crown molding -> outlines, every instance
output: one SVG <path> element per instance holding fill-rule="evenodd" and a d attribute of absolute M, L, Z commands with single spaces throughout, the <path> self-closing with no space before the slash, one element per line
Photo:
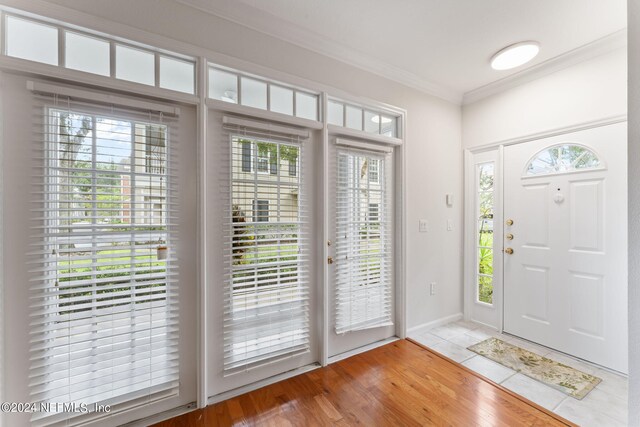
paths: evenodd
<path fill-rule="evenodd" d="M 342 44 L 328 39 L 299 25 L 284 20 L 276 15 L 268 14 L 255 8 L 239 2 L 218 2 L 210 0 L 176 0 L 177 2 L 256 31 L 298 46 L 308 50 L 339 61 L 404 85 L 422 92 L 460 105 L 463 98 L 463 93 L 426 80 L 410 72 L 380 60 L 374 59 Z"/>
<path fill-rule="evenodd" d="M 482 99 L 537 79 L 604 54 L 626 47 L 627 43 L 627 29 L 625 28 L 609 35 L 525 69 L 517 73 L 467 92 L 463 96 L 462 104 L 464 105 L 473 103 Z"/>

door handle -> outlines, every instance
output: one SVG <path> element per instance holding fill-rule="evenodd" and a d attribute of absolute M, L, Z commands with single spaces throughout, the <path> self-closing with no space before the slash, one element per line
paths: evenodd
<path fill-rule="evenodd" d="M 504 237 L 508 240 L 513 240 L 514 236 L 513 234 L 509 233 Z"/>
<path fill-rule="evenodd" d="M 511 248 L 507 248 L 503 251 L 507 254 L 512 255 L 514 252 L 515 251 Z"/>
<path fill-rule="evenodd" d="M 327 259 L 327 263 L 330 265 L 334 263 L 334 261 L 332 257 L 330 255 Z"/>
<path fill-rule="evenodd" d="M 511 219 L 509 219 L 506 221 L 506 225 L 508 226 L 512 226 L 514 223 L 515 222 Z"/>

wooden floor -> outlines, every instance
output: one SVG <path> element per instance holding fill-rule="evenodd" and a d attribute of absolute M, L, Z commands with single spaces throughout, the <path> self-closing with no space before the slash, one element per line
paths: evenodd
<path fill-rule="evenodd" d="M 319 426 L 332 425 L 399 426 L 440 425 L 455 426 L 553 426 L 574 425 L 548 411 L 481 377 L 464 367 L 410 341 L 401 340 L 313 371 L 309 372 L 182 416 L 159 423 L 156 427 L 251 425 L 270 426 Z"/>

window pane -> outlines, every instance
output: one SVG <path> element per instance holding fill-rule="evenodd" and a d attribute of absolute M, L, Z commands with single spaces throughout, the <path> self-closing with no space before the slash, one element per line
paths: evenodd
<path fill-rule="evenodd" d="M 178 362 L 153 364 L 153 370 L 138 370 L 140 361 L 170 361 L 178 343 L 171 333 L 177 325 L 170 315 L 176 294 L 171 279 L 175 274 L 172 265 L 159 255 L 172 246 L 165 216 L 170 187 L 167 183 L 167 169 L 163 166 L 166 152 L 166 127 L 160 124 L 149 125 L 129 120 L 49 109 L 48 116 L 46 187 L 43 206 L 47 206 L 44 226 L 50 248 L 43 260 L 52 272 L 36 287 L 40 304 L 32 307 L 44 314 L 34 324 L 40 332 L 35 344 L 50 343 L 47 347 L 31 348 L 39 351 L 33 361 L 31 375 L 41 379 L 42 387 L 31 396 L 45 401 L 56 401 L 55 396 L 68 396 L 69 402 L 102 403 L 138 392 L 147 393 L 170 388 L 178 379 Z M 109 360 L 112 371 L 133 373 L 126 380 L 107 375 L 101 367 L 104 360 Z M 58 360 L 50 355 L 56 352 L 67 355 L 66 364 L 74 369 L 62 369 Z M 145 160 L 153 159 L 154 168 L 145 167 Z M 77 351 L 80 342 L 92 351 Z M 114 341 L 121 357 L 114 357 Z M 154 347 L 140 344 L 153 341 Z M 74 384 L 74 390 L 69 394 L 69 384 Z M 64 340 L 52 339 L 64 335 Z M 156 326 L 149 328 L 151 319 Z M 140 327 L 146 321 L 147 327 Z"/>
<path fill-rule="evenodd" d="M 278 167 L 278 148 L 277 144 L 266 142 L 256 142 L 256 165 L 255 169 L 260 173 L 273 175 L 277 175 Z"/>
<path fill-rule="evenodd" d="M 318 120 L 317 108 L 318 104 L 318 97 L 315 95 L 306 94 L 301 92 L 296 92 L 296 116 L 302 118 L 313 120 Z"/>
<path fill-rule="evenodd" d="M 381 118 L 382 123 L 381 126 L 381 134 L 385 136 L 393 137 L 397 137 L 397 123 L 398 119 L 395 117 L 391 117 L 382 115 Z"/>
<path fill-rule="evenodd" d="M 368 172 L 369 182 L 372 183 L 379 183 L 379 160 L 375 159 L 368 159 Z"/>
<path fill-rule="evenodd" d="M 301 171 L 297 169 L 295 177 L 290 175 L 282 160 L 286 157 L 288 162 L 297 161 L 301 146 L 291 144 L 234 136 L 231 145 L 231 197 L 229 230 L 230 236 L 226 252 L 228 278 L 225 282 L 225 312 L 224 327 L 225 371 L 232 372 L 249 365 L 257 366 L 283 356 L 307 350 L 308 324 L 307 296 L 309 287 L 306 281 L 307 253 L 301 234 L 305 221 L 299 212 L 299 196 L 303 189 L 300 183 Z M 250 174 L 245 165 L 247 152 L 252 153 L 254 161 L 259 163 Z"/>
<path fill-rule="evenodd" d="M 487 163 L 479 166 L 479 190 L 483 191 L 492 190 L 494 183 L 494 163 Z"/>
<path fill-rule="evenodd" d="M 362 110 L 363 109 L 347 105 L 346 108 L 346 127 L 358 130 L 362 130 Z"/>
<path fill-rule="evenodd" d="M 328 101 L 328 123 L 333 125 L 344 126 L 344 104 L 332 101 Z"/>
<path fill-rule="evenodd" d="M 238 103 L 238 76 L 235 74 L 213 68 L 209 68 L 209 96 L 210 98 L 232 103 Z"/>
<path fill-rule="evenodd" d="M 10 56 L 39 62 L 54 65 L 58 65 L 58 30 L 54 27 L 11 16 L 7 16 L 6 23 L 7 24 L 6 33 L 7 55 Z"/>
<path fill-rule="evenodd" d="M 386 215 L 388 186 L 374 183 L 384 183 L 385 163 L 381 157 L 339 149 L 337 155 L 336 192 L 336 228 L 340 231 L 336 237 L 336 275 L 337 309 L 335 315 L 335 328 L 338 333 L 390 324 L 392 314 L 391 303 L 392 286 L 391 271 L 393 252 L 389 232 L 391 223 Z"/>
<path fill-rule="evenodd" d="M 263 109 L 267 109 L 267 87 L 266 83 L 245 77 L 241 77 L 241 101 L 242 105 Z"/>
<path fill-rule="evenodd" d="M 493 290 L 492 282 L 493 278 L 494 247 L 494 224 L 493 220 L 494 216 L 494 162 L 489 162 L 477 165 L 477 215 L 478 220 L 477 231 L 477 264 L 478 301 L 490 304 L 493 302 L 492 296 Z"/>
<path fill-rule="evenodd" d="M 194 63 L 161 56 L 159 60 L 160 68 L 160 87 L 186 93 L 193 94 L 195 91 L 194 82 L 195 78 L 194 67 L 195 67 Z"/>
<path fill-rule="evenodd" d="M 494 204 L 493 201 L 493 192 L 481 192 L 478 194 L 479 206 L 479 220 L 493 219 L 494 212 L 493 211 Z"/>
<path fill-rule="evenodd" d="M 281 145 L 280 150 L 279 162 L 280 178 L 280 182 L 296 182 L 298 173 L 299 148 L 295 146 Z"/>
<path fill-rule="evenodd" d="M 108 42 L 94 38 L 70 32 L 65 32 L 65 64 L 66 68 L 107 76 L 110 76 L 110 46 Z"/>
<path fill-rule="evenodd" d="M 493 286 L 491 277 L 480 276 L 478 282 L 478 300 L 485 303 L 492 304 L 493 300 L 492 298 L 493 294 Z"/>
<path fill-rule="evenodd" d="M 270 85 L 270 109 L 271 111 L 285 114 L 289 115 L 293 115 L 293 90 L 278 86 L 274 85 Z"/>
<path fill-rule="evenodd" d="M 493 250 L 484 248 L 480 248 L 478 251 L 478 272 L 482 275 L 489 275 L 489 276 L 493 275 Z"/>
<path fill-rule="evenodd" d="M 600 161 L 594 153 L 585 147 L 577 145 L 566 144 L 548 148 L 537 154 L 527 167 L 527 175 L 537 175 L 555 173 L 569 172 L 577 170 L 599 168 L 601 165 Z"/>
<path fill-rule="evenodd" d="M 478 222 L 478 231 L 479 235 L 478 244 L 480 246 L 492 247 L 493 243 L 493 219 L 483 219 Z"/>
<path fill-rule="evenodd" d="M 380 115 L 369 111 L 365 111 L 364 124 L 365 128 L 364 130 L 369 133 L 373 133 L 378 134 L 380 130 Z"/>
<path fill-rule="evenodd" d="M 155 85 L 155 60 L 154 55 L 148 52 L 119 45 L 116 45 L 116 77 L 120 79 L 148 85 Z"/>

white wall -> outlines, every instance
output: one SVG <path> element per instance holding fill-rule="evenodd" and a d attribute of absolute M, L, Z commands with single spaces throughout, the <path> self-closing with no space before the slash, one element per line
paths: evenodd
<path fill-rule="evenodd" d="M 527 83 L 467 105 L 463 106 L 463 147 L 469 148 L 548 131 L 614 116 L 626 114 L 627 104 L 626 49 L 622 48 L 577 64 Z"/>
<path fill-rule="evenodd" d="M 365 97 L 400 107 L 408 110 L 407 142 L 408 246 L 407 269 L 408 296 L 408 328 L 442 317 L 462 312 L 462 183 L 461 118 L 460 107 L 430 96 L 351 66 L 239 25 L 168 0 L 109 0 L 52 0 L 49 2 L 188 43 L 332 87 L 357 96 Z M 419 217 L 430 221 L 430 233 L 417 234 Z M 453 193 L 457 202 L 453 208 L 446 208 L 445 193 Z M 438 295 L 429 297 L 428 282 L 438 282 Z M 454 220 L 454 230 L 449 232 L 446 228 L 447 219 Z M 16 7 L 26 8 L 30 1 L 16 1 Z M 110 32 L 110 26 L 96 22 L 104 32 Z M 73 23 L 88 26 L 86 22 Z"/>
<path fill-rule="evenodd" d="M 640 426 L 640 277 L 640 188 L 638 184 L 640 180 L 640 1 L 629 0 L 628 7 L 629 77 L 629 100 L 628 169 L 629 173 L 628 179 L 629 257 L 629 298 L 628 302 L 629 314 L 629 426 Z"/>

